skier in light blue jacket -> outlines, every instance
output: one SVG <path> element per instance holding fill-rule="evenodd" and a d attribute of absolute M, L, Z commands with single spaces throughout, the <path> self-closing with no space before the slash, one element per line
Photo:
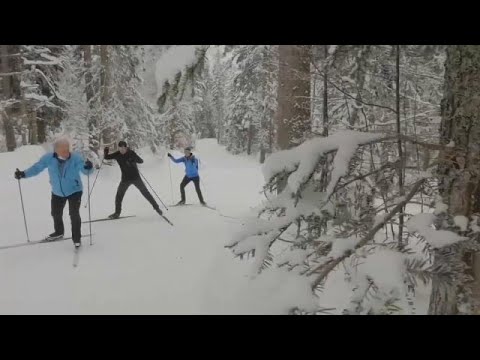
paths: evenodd
<path fill-rule="evenodd" d="M 36 176 L 46 169 L 48 169 L 52 191 L 51 206 L 51 214 L 53 218 L 55 231 L 46 238 L 48 240 L 57 240 L 64 237 L 63 211 L 67 201 L 69 202 L 69 212 L 71 220 L 72 230 L 72 239 L 76 247 L 81 246 L 81 225 L 80 208 L 83 189 L 80 173 L 87 175 L 93 172 L 93 164 L 88 160 L 84 162 L 82 156 L 78 153 L 70 152 L 70 144 L 67 138 L 59 138 L 54 145 L 54 152 L 50 152 L 42 156 L 39 161 L 25 171 L 16 170 L 15 175 L 16 179 L 28 178 Z"/>
<path fill-rule="evenodd" d="M 196 191 L 201 204 L 205 206 L 206 204 L 203 197 L 200 187 L 200 179 L 198 169 L 199 161 L 193 154 L 190 147 L 186 147 L 184 151 L 185 156 L 178 159 L 176 159 L 169 153 L 167 154 L 173 162 L 178 163 L 185 163 L 185 168 L 186 174 L 182 181 L 180 185 L 181 201 L 176 205 L 184 205 L 186 201 L 185 190 L 186 185 L 191 181 L 193 181 L 195 186 Z"/>

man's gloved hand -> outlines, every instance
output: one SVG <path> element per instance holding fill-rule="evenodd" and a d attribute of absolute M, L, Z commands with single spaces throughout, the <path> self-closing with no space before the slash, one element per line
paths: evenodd
<path fill-rule="evenodd" d="M 173 156 L 169 153 L 167 153 L 167 156 L 171 158 L 173 158 Z"/>
<path fill-rule="evenodd" d="M 24 171 L 21 171 L 18 169 L 17 168 L 14 175 L 17 180 L 20 180 L 21 178 L 25 178 L 25 176 L 26 176 Z"/>
<path fill-rule="evenodd" d="M 109 154 L 109 147 L 105 147 L 104 150 L 104 154 L 105 156 Z"/>
<path fill-rule="evenodd" d="M 84 169 L 89 170 L 91 170 L 93 168 L 93 164 L 90 160 L 86 160 L 85 162 Z"/>

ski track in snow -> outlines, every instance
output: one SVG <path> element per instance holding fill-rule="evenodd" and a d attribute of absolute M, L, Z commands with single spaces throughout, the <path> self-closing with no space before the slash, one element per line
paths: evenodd
<path fill-rule="evenodd" d="M 241 227 L 241 216 L 248 215 L 249 209 L 264 200 L 260 192 L 264 181 L 259 163 L 255 158 L 230 155 L 212 139 L 200 140 L 194 153 L 200 158 L 201 187 L 207 202 L 216 207 L 217 211 L 196 206 L 172 207 L 164 214 L 173 222 L 174 228 L 157 215 L 135 187 L 130 187 L 124 199 L 122 215 L 136 215 L 136 217 L 92 224 L 93 247 L 88 237 L 84 237 L 78 268 L 72 266 L 73 246 L 71 240 L 0 250 L 0 314 L 273 314 L 284 313 L 297 303 L 309 306 L 308 285 L 293 281 L 290 275 L 272 271 L 252 281 L 251 271 L 254 260 L 240 261 L 224 245 L 231 240 L 232 234 Z M 41 146 L 25 146 L 12 153 L 0 153 L 0 183 L 2 187 L 0 206 L 0 246 L 25 242 L 26 238 L 17 181 L 12 176 L 16 168 L 24 169 L 33 164 L 45 152 Z M 22 187 L 31 241 L 39 240 L 52 231 L 53 225 L 50 213 L 50 186 L 45 171 L 35 178 L 22 180 Z M 179 185 L 184 175 L 184 165 L 168 164 L 167 159 L 138 151 L 145 161 L 139 168 L 166 205 L 179 201 Z M 115 164 L 103 167 L 92 195 L 92 219 L 104 218 L 113 212 L 115 194 L 120 178 L 120 168 Z M 320 305 L 342 308 L 349 297 L 348 287 L 343 280 L 343 271 L 335 271 L 328 280 L 327 291 L 321 296 Z M 87 198 L 86 194 L 87 178 L 83 176 L 84 193 L 81 211 L 82 221 L 88 220 Z M 186 189 L 187 203 L 199 203 L 192 183 Z M 64 211 L 65 236 L 70 236 L 70 223 L 67 205 Z M 171 198 L 169 167 L 172 173 L 174 199 Z M 89 224 L 82 224 L 83 235 L 89 234 Z M 93 184 L 95 173 L 89 178 Z"/>

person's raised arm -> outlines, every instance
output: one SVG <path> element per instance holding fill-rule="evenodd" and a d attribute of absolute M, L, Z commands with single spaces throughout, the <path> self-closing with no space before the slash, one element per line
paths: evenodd
<path fill-rule="evenodd" d="M 182 157 L 178 159 L 176 159 L 169 153 L 167 154 L 168 156 L 173 162 L 178 163 L 185 162 L 185 157 Z"/>
<path fill-rule="evenodd" d="M 39 174 L 45 169 L 47 168 L 48 164 L 48 158 L 54 156 L 50 153 L 49 153 L 42 156 L 39 161 L 29 168 L 28 169 L 24 171 L 25 177 L 26 178 L 33 177 Z"/>
<path fill-rule="evenodd" d="M 109 154 L 109 149 L 110 148 L 106 147 L 104 149 L 104 158 L 105 160 L 109 160 L 116 159 L 118 155 L 119 151 Z"/>

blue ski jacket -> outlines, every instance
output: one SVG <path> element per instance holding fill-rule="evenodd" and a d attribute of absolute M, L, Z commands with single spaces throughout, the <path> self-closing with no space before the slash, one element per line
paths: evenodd
<path fill-rule="evenodd" d="M 198 159 L 192 155 L 188 158 L 184 156 L 178 159 L 173 158 L 172 156 L 172 160 L 176 163 L 184 163 L 185 165 L 186 176 L 189 178 L 194 178 L 199 177 L 198 168 Z"/>
<path fill-rule="evenodd" d="M 67 197 L 77 192 L 83 191 L 82 180 L 81 182 L 80 172 L 87 175 L 93 172 L 93 168 L 89 170 L 84 169 L 84 161 L 82 156 L 78 153 L 71 153 L 69 158 L 67 160 L 63 161 L 59 159 L 56 153 L 49 152 L 41 157 L 39 161 L 25 171 L 25 177 L 29 178 L 37 175 L 47 168 L 48 170 L 53 194 L 62 197 Z"/>

